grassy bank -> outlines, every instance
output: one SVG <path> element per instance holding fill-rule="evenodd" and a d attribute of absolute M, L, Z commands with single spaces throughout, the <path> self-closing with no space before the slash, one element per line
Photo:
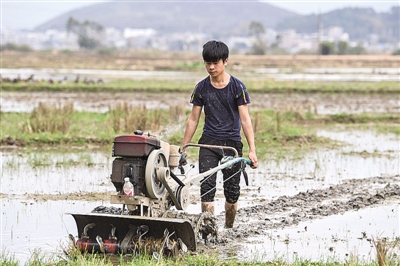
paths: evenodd
<path fill-rule="evenodd" d="M 176 92 L 184 92 L 188 94 L 192 92 L 195 82 L 183 81 L 157 80 L 120 80 L 118 81 L 111 81 L 104 83 L 93 83 L 87 84 L 82 82 L 76 83 L 71 81 L 63 83 L 49 83 L 48 81 L 32 82 L 2 82 L 2 91 L 19 92 L 41 91 L 44 92 L 151 92 L 155 93 Z M 268 80 L 255 80 L 242 78 L 250 93 L 343 93 L 347 94 L 356 93 L 366 94 L 377 93 L 387 93 L 400 94 L 400 87 L 398 82 L 288 82 Z"/>
<path fill-rule="evenodd" d="M 69 249 L 62 254 L 57 256 L 50 254 L 46 254 L 38 250 L 33 251 L 31 257 L 25 264 L 27 266 L 106 266 L 118 265 L 123 266 L 156 266 L 160 265 L 167 266 L 188 265 L 197 266 L 248 266 L 252 265 L 279 266 L 304 266 L 308 265 L 319 266 L 337 266 L 342 265 L 357 266 L 361 265 L 365 266 L 380 265 L 378 266 L 391 265 L 399 265 L 400 260 L 395 252 L 398 248 L 398 241 L 394 243 L 387 243 L 383 240 L 378 240 L 374 242 L 377 255 L 375 260 L 367 262 L 360 259 L 354 255 L 344 261 L 334 257 L 315 261 L 299 258 L 294 258 L 292 262 L 288 262 L 283 258 L 276 258 L 270 261 L 261 258 L 250 261 L 241 261 L 235 258 L 223 259 L 219 258 L 218 255 L 208 252 L 182 255 L 175 258 L 166 258 L 162 256 L 155 257 L 147 254 L 142 254 L 139 256 L 123 255 L 117 256 L 108 256 L 100 254 L 93 255 L 83 254 L 76 250 Z M 21 264 L 12 256 L 3 252 L 0 256 L 0 264 L 6 266 L 17 266 Z"/>
<path fill-rule="evenodd" d="M 135 130 L 139 129 L 145 132 L 149 132 L 172 144 L 181 145 L 185 123 L 190 112 L 182 106 L 172 106 L 168 109 L 148 109 L 144 106 L 140 107 L 133 107 L 126 103 L 120 104 L 104 113 L 81 111 L 74 110 L 73 105 L 69 104 L 62 106 L 41 104 L 30 113 L 14 112 L 1 112 L 1 145 L 26 146 L 59 146 L 59 148 L 84 147 L 101 147 L 110 149 L 115 136 L 121 134 L 132 134 Z M 321 115 L 290 111 L 262 110 L 251 111 L 257 147 L 260 157 L 266 155 L 279 157 L 290 151 L 299 151 L 322 145 L 328 147 L 334 145 L 333 141 L 315 136 L 315 130 L 321 127 L 326 127 L 341 124 L 350 127 L 357 127 L 370 128 L 384 132 L 400 133 L 397 125 L 400 121 L 400 116 L 396 114 L 351 114 Z M 192 142 L 197 142 L 202 130 L 197 130 Z M 202 127 L 203 119 L 201 119 L 199 127 Z"/>

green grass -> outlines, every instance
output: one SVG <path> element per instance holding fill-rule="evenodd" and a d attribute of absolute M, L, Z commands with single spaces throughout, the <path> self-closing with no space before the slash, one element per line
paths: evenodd
<path fill-rule="evenodd" d="M 400 135 L 400 127 L 399 123 L 395 123 L 397 124 L 388 125 L 388 124 L 381 125 L 383 124 L 379 124 L 374 128 L 378 131 L 376 132 L 385 133 L 392 133 L 398 135 Z"/>
<path fill-rule="evenodd" d="M 41 108 L 36 108 L 30 113 L 1 112 L 1 145 L 8 145 L 12 143 L 21 146 L 56 146 L 60 150 L 87 147 L 93 147 L 110 150 L 115 136 L 122 134 L 131 134 L 137 129 L 157 135 L 163 140 L 171 144 L 181 146 L 185 123 L 190 112 L 181 106 L 172 106 L 168 109 L 147 109 L 143 106 L 133 107 L 127 103 L 122 103 L 104 113 L 81 111 L 76 111 L 68 103 L 69 108 L 58 106 L 41 104 Z M 295 158 L 301 158 L 303 154 L 319 146 L 330 147 L 337 147 L 338 143 L 329 139 L 316 136 L 315 131 L 321 127 L 325 128 L 339 124 L 351 129 L 355 128 L 375 130 L 380 133 L 390 133 L 399 134 L 400 114 L 345 114 L 321 115 L 300 111 L 254 110 L 251 114 L 255 137 L 258 159 L 277 159 L 285 157 L 290 154 Z M 204 119 L 204 114 L 200 120 L 197 130 L 191 142 L 196 144 L 201 136 Z M 39 166 L 43 160 L 39 158 L 31 158 L 30 165 Z M 243 134 L 244 149 L 243 156 L 247 158 L 248 146 Z M 190 157 L 197 155 L 198 149 L 191 147 L 188 151 Z M 71 161 L 59 162 L 59 164 L 75 164 Z"/>
<path fill-rule="evenodd" d="M 38 167 L 54 165 L 59 166 L 63 165 L 64 166 L 69 166 L 84 165 L 90 167 L 95 165 L 94 161 L 91 155 L 83 152 L 74 152 L 73 155 L 78 155 L 71 158 L 68 154 L 63 154 L 62 156 L 54 154 L 54 151 L 47 151 L 37 152 L 37 150 L 33 152 L 31 151 L 25 153 L 27 156 L 27 164 L 34 168 Z"/>
<path fill-rule="evenodd" d="M 26 129 L 30 124 L 31 114 L 25 113 L 1 113 L 2 139 L 4 145 L 8 139 L 16 140 L 23 145 L 48 145 L 52 146 L 56 145 L 83 146 L 93 145 L 110 146 L 115 136 L 121 134 L 131 134 L 137 129 L 154 133 L 164 133 L 162 139 L 172 144 L 181 146 L 185 122 L 188 115 L 188 111 L 171 107 L 171 110 L 145 110 L 132 108 L 118 111 L 118 115 L 113 114 L 115 110 L 104 113 L 73 111 L 63 119 L 69 123 L 68 132 L 31 131 Z M 316 138 L 308 136 L 313 134 L 310 129 L 303 125 L 304 119 L 301 115 L 291 112 L 277 113 L 272 110 L 262 110 L 253 112 L 256 140 L 260 156 L 265 153 L 276 154 L 286 146 L 298 146 L 298 141 L 306 138 L 315 142 Z M 204 121 L 202 117 L 192 142 L 196 143 L 200 138 Z M 39 122 L 47 125 L 53 121 L 50 115 Z M 142 118 L 145 117 L 145 122 L 139 123 L 133 114 L 137 114 L 138 112 Z M 190 149 L 189 152 L 197 153 L 197 149 Z M 177 124 L 177 117 L 181 118 Z M 246 144 L 244 151 L 248 150 Z"/>
<path fill-rule="evenodd" d="M 139 80 L 141 81 L 129 81 L 122 80 L 118 81 L 113 81 L 102 84 L 89 84 L 68 82 L 65 84 L 51 84 L 47 82 L 35 83 L 2 83 L 2 91 L 27 92 L 31 91 L 54 92 L 185 92 L 190 93 L 194 86 L 194 82 L 178 82 L 161 80 L 157 81 Z"/>
<path fill-rule="evenodd" d="M 257 93 L 257 92 L 270 93 L 350 93 L 400 93 L 400 87 L 397 82 L 375 82 L 377 83 L 369 82 L 299 82 L 281 81 L 283 82 L 275 81 L 247 81 L 244 79 L 246 85 L 250 92 Z"/>
<path fill-rule="evenodd" d="M 399 114 L 393 114 L 383 113 L 375 114 L 364 113 L 360 114 L 337 114 L 329 115 L 322 117 L 328 122 L 341 123 L 345 124 L 360 123 L 376 123 L 381 121 L 385 121 L 387 123 L 399 123 L 400 121 L 399 117 L 400 118 Z"/>
<path fill-rule="evenodd" d="M 3 250 L 1 254 L 0 255 L 0 265 L 5 266 L 17 266 L 19 265 L 19 261 L 16 259 L 14 254 L 11 254 Z"/>
<path fill-rule="evenodd" d="M 180 92 L 191 93 L 194 87 L 195 82 L 189 81 L 153 80 L 115 80 L 100 84 L 89 84 L 68 82 L 64 84 L 55 83 L 51 84 L 45 81 L 38 83 L 29 83 L 25 82 L 13 83 L 2 83 L 2 90 L 6 92 L 9 91 L 19 92 L 38 91 L 45 91 L 54 92 L 58 91 L 67 92 Z M 343 93 L 400 93 L 400 87 L 398 82 L 304 82 L 276 81 L 259 79 L 254 80 L 244 77 L 242 79 L 245 83 L 250 93 Z"/>
<path fill-rule="evenodd" d="M 82 254 L 77 251 L 66 255 L 56 255 L 46 254 L 40 250 L 34 250 L 31 256 L 25 264 L 27 266 L 107 266 L 117 265 L 124 266 L 176 266 L 181 265 L 204 266 L 247 266 L 254 265 L 287 266 L 337 266 L 342 265 L 355 266 L 378 265 L 378 261 L 365 262 L 355 256 L 351 256 L 343 262 L 338 259 L 332 258 L 322 259 L 321 257 L 320 261 L 314 261 L 307 259 L 295 258 L 294 262 L 288 263 L 282 258 L 277 258 L 271 261 L 260 261 L 256 259 L 252 261 L 240 261 L 234 258 L 230 259 L 222 259 L 215 255 L 207 254 L 187 255 L 176 258 L 163 258 L 162 256 L 157 259 L 146 254 L 139 256 L 107 256 L 100 254 L 91 255 L 87 254 Z M 9 255 L 0 255 L 0 264 L 6 266 L 16 266 L 21 264 L 13 257 Z M 397 265 L 400 261 L 397 256 L 387 255 L 385 258 L 385 265 Z"/>
<path fill-rule="evenodd" d="M 42 108 L 43 114 L 34 109 L 31 113 L 0 112 L 1 139 L 2 145 L 13 141 L 25 146 L 38 145 L 85 146 L 91 145 L 110 147 L 115 136 L 121 134 L 131 134 L 137 129 L 159 135 L 163 140 L 175 145 L 181 145 L 186 118 L 189 114 L 188 110 L 178 106 L 167 109 L 147 109 L 143 107 L 134 107 L 124 103 L 104 113 L 70 110 L 64 113 L 56 110 L 64 108 L 54 106 Z M 350 127 L 366 128 L 371 127 L 380 132 L 391 132 L 396 134 L 400 133 L 397 125 L 400 123 L 400 116 L 396 114 L 350 114 L 320 115 L 308 113 L 289 111 L 263 110 L 251 111 L 258 156 L 268 155 L 279 157 L 284 156 L 286 152 L 300 153 L 318 145 L 330 146 L 332 142 L 321 137 L 316 137 L 314 132 L 319 127 L 340 124 Z M 191 142 L 197 142 L 201 135 L 201 130 L 204 120 L 202 116 L 198 128 Z M 247 152 L 247 145 L 244 145 L 244 152 Z M 62 122 L 68 123 L 65 127 Z M 44 126 L 31 126 L 35 124 Z"/>

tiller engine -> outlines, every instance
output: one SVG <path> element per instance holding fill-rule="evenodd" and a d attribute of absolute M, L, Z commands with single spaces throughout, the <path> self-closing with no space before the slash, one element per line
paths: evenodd
<path fill-rule="evenodd" d="M 250 164 L 250 160 L 238 156 L 235 149 L 228 147 L 193 144 L 186 145 L 185 149 L 189 146 L 225 149 L 233 151 L 234 156 L 229 156 L 217 167 L 206 172 L 189 177 L 185 168 L 194 166 L 184 166 L 180 164 L 183 158 L 179 146 L 169 144 L 149 134 L 144 135 L 142 131 L 135 131 L 134 135 L 121 135 L 114 138 L 113 153 L 114 160 L 112 166 L 111 181 L 115 187 L 117 194 L 111 195 L 110 204 L 122 204 L 122 210 L 118 213 L 100 213 L 95 211 L 85 214 L 71 214 L 76 221 L 79 237 L 77 241 L 70 235 L 74 245 L 83 252 L 97 252 L 109 254 L 138 254 L 143 251 L 162 250 L 164 255 L 176 255 L 178 250 L 196 250 L 197 237 L 194 226 L 188 219 L 178 218 L 166 218 L 167 214 L 173 207 L 178 211 L 186 210 L 190 203 L 190 187 L 197 182 L 204 178 L 236 163 Z M 123 188 L 126 177 L 133 185 L 133 196 L 124 195 Z M 247 182 L 247 175 L 243 172 Z M 96 209 L 106 208 L 102 206 Z"/>

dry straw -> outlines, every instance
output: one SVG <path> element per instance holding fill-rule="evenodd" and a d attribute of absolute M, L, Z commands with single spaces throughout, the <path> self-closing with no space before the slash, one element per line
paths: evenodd
<path fill-rule="evenodd" d="M 41 102 L 39 102 L 38 106 L 34 108 L 30 115 L 28 120 L 23 125 L 21 130 L 25 133 L 41 133 L 45 132 L 56 133 L 68 133 L 70 127 L 72 114 L 74 110 L 73 104 L 72 102 L 68 102 L 63 106 L 55 104 L 48 104 Z"/>

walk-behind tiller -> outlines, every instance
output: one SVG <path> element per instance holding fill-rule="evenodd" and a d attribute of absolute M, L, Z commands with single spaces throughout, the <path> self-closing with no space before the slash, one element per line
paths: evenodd
<path fill-rule="evenodd" d="M 239 157 L 237 151 L 232 147 L 189 144 L 184 147 L 185 149 L 190 146 L 214 149 L 230 150 L 234 156 L 226 156 L 219 166 L 201 174 L 196 174 L 189 177 L 188 172 L 195 166 L 191 165 L 182 166 L 185 159 L 178 146 L 169 144 L 149 134 L 144 134 L 140 131 L 135 131 L 135 135 L 122 135 L 115 137 L 112 152 L 114 159 L 112 166 L 111 181 L 115 186 L 117 193 L 111 196 L 110 204 L 122 204 L 122 208 L 115 213 L 106 212 L 111 208 L 102 206 L 86 214 L 71 214 L 76 221 L 79 238 L 76 240 L 70 235 L 74 245 L 83 252 L 96 252 L 110 254 L 138 254 L 145 251 L 155 254 L 161 251 L 164 256 L 176 256 L 179 251 L 196 250 L 196 245 L 200 232 L 205 239 L 210 232 L 200 230 L 200 218 L 213 220 L 205 214 L 198 216 L 198 221 L 191 221 L 176 214 L 173 218 L 168 218 L 174 206 L 178 213 L 187 208 L 190 203 L 190 187 L 200 180 L 221 170 L 239 163 L 243 164 L 242 171 L 246 164 L 250 164 L 250 160 Z M 133 196 L 125 196 L 123 192 L 124 180 L 127 176 L 134 187 Z M 245 178 L 247 183 L 247 174 L 243 171 Z"/>

